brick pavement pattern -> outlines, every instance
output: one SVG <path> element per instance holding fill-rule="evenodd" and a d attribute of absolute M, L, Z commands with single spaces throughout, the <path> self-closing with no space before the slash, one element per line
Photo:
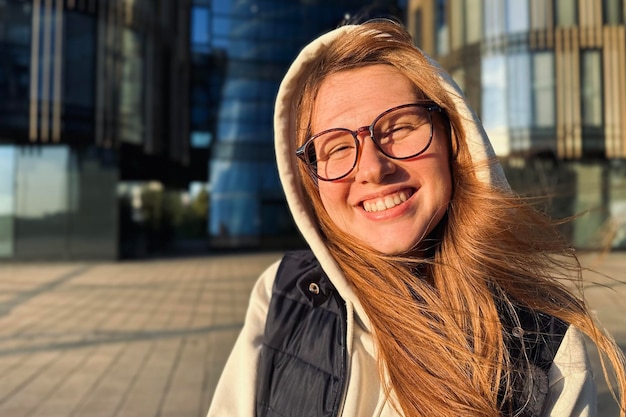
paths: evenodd
<path fill-rule="evenodd" d="M 108 263 L 0 263 L 0 416 L 5 417 L 168 417 L 201 417 L 205 415 L 220 372 L 241 326 L 251 288 L 260 273 L 280 257 L 281 253 L 251 253 L 187 258 Z M 602 258 L 595 255 L 583 255 L 583 263 L 613 276 L 616 281 L 599 274 L 585 273 L 586 297 L 594 311 L 616 338 L 622 349 L 626 348 L 626 301 L 626 254 L 616 253 Z M 604 386 L 600 383 L 600 417 L 617 416 L 617 410 Z"/>
<path fill-rule="evenodd" d="M 250 290 L 260 272 L 280 257 L 279 253 L 217 256 L 196 258 L 109 263 L 92 263 L 0 264 L 0 416 L 7 417 L 114 417 L 199 417 L 205 415 L 220 372 L 242 324 Z"/>

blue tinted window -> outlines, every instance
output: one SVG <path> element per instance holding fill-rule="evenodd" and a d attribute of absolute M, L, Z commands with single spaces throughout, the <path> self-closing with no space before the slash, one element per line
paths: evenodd
<path fill-rule="evenodd" d="M 191 10 L 191 20 L 190 27 L 192 48 L 208 45 L 210 41 L 210 12 L 209 7 L 193 6 Z"/>

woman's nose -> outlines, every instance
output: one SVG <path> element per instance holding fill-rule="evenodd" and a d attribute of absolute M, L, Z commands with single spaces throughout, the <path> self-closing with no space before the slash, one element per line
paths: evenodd
<path fill-rule="evenodd" d="M 364 134 L 361 143 L 361 151 L 357 162 L 355 180 L 364 183 L 379 183 L 388 175 L 395 172 L 396 166 L 392 160 L 384 155 L 376 146 L 374 142 L 369 135 Z"/>

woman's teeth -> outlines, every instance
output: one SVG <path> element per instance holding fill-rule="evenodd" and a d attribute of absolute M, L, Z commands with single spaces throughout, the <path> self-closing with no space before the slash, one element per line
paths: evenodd
<path fill-rule="evenodd" d="M 392 208 L 406 201 L 410 196 L 405 192 L 403 191 L 398 193 L 381 198 L 365 201 L 363 203 L 363 207 L 365 211 L 370 212 L 376 212 L 381 211 Z"/>

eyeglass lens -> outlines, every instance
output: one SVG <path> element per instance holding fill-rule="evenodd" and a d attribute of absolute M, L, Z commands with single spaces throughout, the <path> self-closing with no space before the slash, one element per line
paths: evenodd
<path fill-rule="evenodd" d="M 402 106 L 386 111 L 376 118 L 370 127 L 370 131 L 373 135 L 372 139 L 383 154 L 394 159 L 405 159 L 417 156 L 428 148 L 431 140 L 432 130 L 431 117 L 428 108 L 419 104 Z M 315 170 L 315 174 L 322 180 L 332 180 L 344 177 L 350 173 L 357 164 L 359 144 L 357 132 L 342 128 L 336 128 L 322 132 L 311 139 L 308 143 L 305 153 L 308 164 Z"/>

